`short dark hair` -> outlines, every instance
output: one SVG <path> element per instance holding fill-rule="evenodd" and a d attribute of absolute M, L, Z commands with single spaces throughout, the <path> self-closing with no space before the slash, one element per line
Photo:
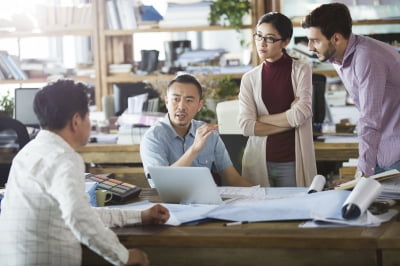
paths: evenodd
<path fill-rule="evenodd" d="M 88 86 L 86 84 L 66 79 L 60 79 L 45 86 L 40 90 L 37 93 L 34 99 L 34 111 L 42 128 L 52 130 L 59 130 L 64 128 L 75 113 L 79 113 L 82 118 L 89 112 Z"/>
<path fill-rule="evenodd" d="M 328 39 L 332 37 L 334 33 L 339 33 L 343 35 L 347 40 L 352 32 L 352 20 L 350 12 L 347 6 L 341 3 L 330 3 L 328 4 L 324 4 L 315 9 L 303 19 L 302 23 L 302 27 L 305 28 L 315 27 L 320 28 L 322 34 Z"/>
<path fill-rule="evenodd" d="M 290 19 L 284 15 L 280 13 L 276 12 L 269 12 L 260 17 L 258 21 L 257 26 L 258 26 L 264 23 L 272 24 L 273 27 L 278 31 L 281 36 L 281 38 L 285 40 L 289 40 L 292 38 L 293 32 L 293 25 Z"/>
<path fill-rule="evenodd" d="M 190 74 L 186 73 L 182 74 L 179 74 L 173 79 L 169 82 L 167 88 L 167 92 L 168 92 L 170 87 L 175 83 L 184 83 L 191 84 L 195 85 L 198 91 L 200 97 L 198 98 L 201 99 L 202 99 L 202 87 L 200 83 L 196 77 Z"/>

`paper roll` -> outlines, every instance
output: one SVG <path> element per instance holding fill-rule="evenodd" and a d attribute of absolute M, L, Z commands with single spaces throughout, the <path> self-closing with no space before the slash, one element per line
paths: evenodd
<path fill-rule="evenodd" d="M 326 182 L 326 178 L 324 176 L 320 175 L 316 175 L 313 179 L 313 180 L 309 188 L 307 193 L 310 194 L 310 193 L 319 192 L 324 188 Z"/>
<path fill-rule="evenodd" d="M 344 203 L 342 207 L 342 214 L 343 218 L 348 219 L 355 219 L 362 215 L 367 209 L 374 200 L 378 197 L 382 190 L 382 187 L 380 183 L 372 178 L 368 178 L 362 177 L 352 191 Z"/>

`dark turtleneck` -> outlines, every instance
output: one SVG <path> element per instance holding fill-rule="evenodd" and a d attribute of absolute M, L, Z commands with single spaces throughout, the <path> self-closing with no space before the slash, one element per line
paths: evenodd
<path fill-rule="evenodd" d="M 262 75 L 262 98 L 264 103 L 270 114 L 282 113 L 290 109 L 290 106 L 294 99 L 294 95 L 291 77 L 292 69 L 292 58 L 285 54 L 281 58 L 274 62 L 265 61 L 263 64 Z M 281 133 L 268 136 L 266 154 L 267 161 L 278 162 L 286 162 L 295 161 L 295 131 L 293 129 L 288 131 Z"/>

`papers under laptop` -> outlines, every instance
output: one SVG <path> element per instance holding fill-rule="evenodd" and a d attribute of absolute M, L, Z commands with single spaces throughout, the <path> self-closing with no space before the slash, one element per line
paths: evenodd
<path fill-rule="evenodd" d="M 162 201 L 166 203 L 200 204 L 221 204 L 223 201 L 219 193 L 211 173 L 207 167 L 181 167 L 159 166 L 155 166 L 151 167 L 148 167 L 148 171 L 152 179 Z"/>

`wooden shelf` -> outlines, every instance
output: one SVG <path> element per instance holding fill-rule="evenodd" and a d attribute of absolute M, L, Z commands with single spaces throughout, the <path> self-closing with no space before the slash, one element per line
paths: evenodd
<path fill-rule="evenodd" d="M 104 30 L 104 35 L 107 36 L 123 36 L 132 35 L 136 33 L 144 33 L 165 32 L 178 32 L 199 31 L 212 31 L 229 30 L 233 30 L 233 28 L 222 26 L 197 26 L 193 27 L 171 27 L 155 28 L 143 29 L 121 30 Z M 253 27 L 250 25 L 246 25 L 241 28 L 244 29 L 249 29 Z"/>
<path fill-rule="evenodd" d="M 400 19 L 373 19 L 369 20 L 357 20 L 353 21 L 352 25 L 354 26 L 365 25 L 381 25 L 396 24 L 400 24 Z M 296 18 L 292 20 L 292 22 L 294 27 L 301 27 L 301 19 L 303 18 Z"/>
<path fill-rule="evenodd" d="M 60 28 L 62 29 L 53 30 L 43 31 L 21 32 L 0 32 L 0 38 L 4 39 L 7 38 L 14 38 L 18 39 L 19 38 L 40 37 L 60 37 L 69 35 L 76 36 L 89 36 L 93 34 L 93 30 L 85 28 L 72 30 L 68 29 L 66 29 Z"/>
<path fill-rule="evenodd" d="M 353 25 L 377 25 L 394 24 L 400 24 L 400 19 L 376 19 L 372 20 L 363 20 L 353 21 Z"/>
<path fill-rule="evenodd" d="M 145 80 L 147 81 L 152 80 L 169 80 L 174 79 L 175 75 L 168 74 L 148 75 L 135 75 L 132 73 L 133 74 L 112 75 L 106 77 L 106 81 L 108 84 L 117 83 L 122 83 L 137 82 Z M 226 74 L 205 74 L 208 76 L 215 78 L 230 76 L 233 78 L 237 78 L 240 79 L 244 73 L 234 73 L 230 74 L 228 73 Z M 200 75 L 202 74 L 197 74 Z"/>
<path fill-rule="evenodd" d="M 334 70 L 312 70 L 312 72 L 316 74 L 320 74 L 328 76 L 337 76 L 337 74 L 336 70 L 332 69 Z"/>
<path fill-rule="evenodd" d="M 4 80 L 0 80 L 0 84 L 20 84 L 39 83 L 47 83 L 49 80 L 46 78 L 33 78 L 35 79 L 18 80 L 10 79 Z M 95 82 L 95 78 L 84 76 L 74 76 L 70 77 L 65 77 L 71 79 L 78 81 L 85 82 L 89 83 L 94 82 Z"/>

